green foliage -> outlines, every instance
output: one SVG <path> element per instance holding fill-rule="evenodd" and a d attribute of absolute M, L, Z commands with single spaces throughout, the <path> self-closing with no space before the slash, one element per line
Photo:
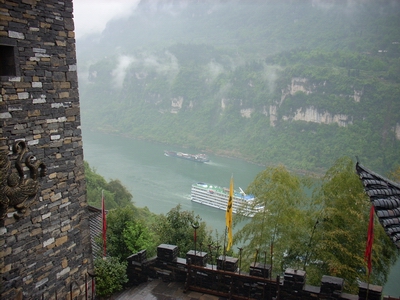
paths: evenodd
<path fill-rule="evenodd" d="M 146 249 L 148 257 L 155 255 L 155 243 L 156 239 L 153 238 L 154 234 L 149 228 L 152 228 L 152 223 L 157 218 L 148 211 L 144 213 L 142 209 L 138 209 L 132 205 L 127 206 L 114 209 L 109 211 L 107 215 L 107 251 L 109 255 L 117 258 L 122 262 L 129 256 L 139 251 Z"/>
<path fill-rule="evenodd" d="M 262 253 L 268 253 L 273 244 L 273 274 L 279 274 L 287 268 L 304 269 L 307 273 L 307 283 L 314 285 L 320 285 L 322 275 L 338 276 L 345 279 L 345 291 L 357 293 L 359 280 L 366 282 L 366 263 L 364 259 L 364 255 L 369 217 L 369 200 L 363 189 L 362 183 L 354 171 L 354 163 L 349 157 L 342 157 L 336 161 L 326 173 L 321 183 L 316 183 L 308 178 L 301 178 L 289 172 L 282 166 L 268 168 L 260 173 L 250 185 L 247 192 L 254 194 L 257 198 L 255 205 L 264 206 L 264 210 L 258 213 L 235 235 L 234 239 L 241 241 L 245 244 L 243 255 L 245 268 L 252 262 L 252 253 L 257 249 Z M 396 261 L 396 249 L 376 220 L 375 238 L 373 246 L 373 271 L 371 277 L 371 283 L 382 285 L 386 282 L 390 266 Z M 311 191 L 309 195 L 303 192 L 307 190 Z M 271 260 L 270 254 L 267 262 Z"/>
<path fill-rule="evenodd" d="M 85 161 L 85 167 L 86 185 L 89 205 L 101 207 L 101 203 L 102 191 L 104 195 L 107 212 L 107 254 L 118 259 L 121 263 L 130 255 L 144 249 L 147 249 L 147 255 L 151 256 L 155 254 L 155 240 L 151 231 L 152 223 L 157 217 L 146 208 L 139 209 L 135 207 L 131 201 L 132 196 L 119 180 L 111 180 L 107 183 L 105 179 L 94 170 L 90 168 L 89 164 Z M 100 237 L 96 240 L 99 244 L 103 243 Z"/>
<path fill-rule="evenodd" d="M 158 220 L 155 226 L 155 230 L 158 234 L 160 243 L 170 244 L 178 246 L 179 251 L 178 256 L 182 257 L 186 257 L 186 253 L 190 250 L 194 250 L 195 245 L 194 240 L 194 230 L 193 225 L 200 227 L 196 230 L 197 242 L 197 249 L 200 249 L 200 244 L 202 244 L 205 250 L 208 244 L 212 243 L 211 233 L 207 231 L 205 222 L 201 220 L 200 216 L 195 216 L 193 211 L 182 211 L 180 205 L 179 205 L 169 211 L 166 216 L 160 215 Z"/>
<path fill-rule="evenodd" d="M 131 193 L 123 186 L 119 180 L 111 180 L 107 183 L 105 179 L 94 170 L 90 168 L 89 164 L 85 161 L 85 172 L 87 187 L 88 203 L 96 207 L 101 207 L 101 198 L 103 192 L 105 199 L 105 206 L 108 211 L 107 216 L 107 251 L 108 255 L 117 258 L 122 262 L 129 256 L 134 253 L 145 248 L 150 256 L 155 254 L 155 245 L 153 241 L 153 233 L 149 230 L 156 217 L 146 208 L 140 209 L 135 207 L 131 201 L 132 197 Z M 97 242 L 102 243 L 101 238 Z"/>
<path fill-rule="evenodd" d="M 303 208 L 306 206 L 306 196 L 304 192 L 306 181 L 290 173 L 282 166 L 276 167 L 268 167 L 256 176 L 255 180 L 248 186 L 247 193 L 255 195 L 256 199 L 253 206 L 260 206 L 265 208 L 256 214 L 233 238 L 246 245 L 243 250 L 243 266 L 248 267 L 252 260 L 255 249 L 262 251 L 269 251 L 273 246 L 273 259 L 274 273 L 279 274 L 284 271 L 285 263 L 289 264 L 293 268 L 300 268 L 299 262 L 292 259 L 288 261 L 289 257 L 299 257 L 299 245 L 306 244 L 308 234 L 307 229 L 307 214 L 310 213 Z"/>
<path fill-rule="evenodd" d="M 368 226 L 370 205 L 368 197 L 365 193 L 362 184 L 354 170 L 354 163 L 349 157 L 343 157 L 337 161 L 326 173 L 321 186 L 319 197 L 322 201 L 323 210 L 317 228 L 317 236 L 315 240 L 315 252 L 311 260 L 319 263 L 311 263 L 307 270 L 320 277 L 324 274 L 345 278 L 345 289 L 353 293 L 357 292 L 359 279 L 367 283 L 367 276 L 365 270 L 364 253 L 366 245 L 366 235 Z M 373 270 L 370 281 L 381 286 L 386 282 L 390 266 L 395 260 L 397 252 L 384 232 L 383 227 L 376 222 L 373 249 Z M 314 285 L 318 282 L 316 278 L 312 279 Z"/>
<path fill-rule="evenodd" d="M 111 257 L 104 258 L 97 258 L 94 263 L 95 267 L 96 279 L 96 294 L 99 296 L 109 296 L 116 292 L 122 290 L 124 284 L 128 282 L 128 279 L 126 273 L 127 264 L 119 262 L 117 258 Z"/>
<path fill-rule="evenodd" d="M 398 182 L 400 182 L 400 166 L 397 167 L 397 168 L 392 171 L 389 175 L 389 179 L 390 178 L 395 181 Z"/>
<path fill-rule="evenodd" d="M 110 256 L 118 258 L 120 261 L 124 261 L 127 257 L 133 254 L 128 247 L 125 242 L 123 234 L 126 229 L 128 224 L 135 221 L 135 212 L 132 207 L 126 206 L 127 207 L 114 209 L 109 211 L 107 215 L 107 251 Z"/>
<path fill-rule="evenodd" d="M 104 195 L 106 208 L 107 210 L 116 208 L 121 207 L 132 204 L 132 194 L 123 186 L 119 180 L 111 180 L 107 183 L 105 179 L 101 175 L 97 174 L 95 170 L 91 168 L 85 160 L 84 164 L 85 168 L 85 173 L 87 192 L 87 196 L 89 205 L 100 208 L 101 204 L 102 194 Z"/>
<path fill-rule="evenodd" d="M 155 254 L 156 244 L 154 243 L 155 239 L 154 240 L 153 235 L 143 222 L 137 221 L 131 221 L 126 224 L 122 234 L 127 247 L 132 253 L 136 253 L 140 251 L 145 249 L 147 252 L 147 256 L 151 257 Z"/>

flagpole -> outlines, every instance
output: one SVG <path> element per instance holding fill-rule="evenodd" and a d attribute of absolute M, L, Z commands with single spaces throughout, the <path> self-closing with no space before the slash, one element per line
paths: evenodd
<path fill-rule="evenodd" d="M 259 249 L 257 248 L 256 247 L 256 252 L 254 258 L 254 268 L 256 265 L 256 263 L 258 259 L 258 253 Z"/>
<path fill-rule="evenodd" d="M 224 256 L 226 256 L 226 242 L 227 232 L 227 228 L 225 225 L 224 238 Z"/>
<path fill-rule="evenodd" d="M 212 253 L 212 244 L 210 244 L 212 243 L 208 244 L 208 247 L 210 255 L 210 261 L 212 270 L 213 270 L 213 266 Z"/>
<path fill-rule="evenodd" d="M 224 240 L 224 244 L 223 257 L 224 255 L 223 262 L 223 270 L 225 270 L 226 260 L 226 241 L 227 231 L 227 227 L 225 226 Z"/>
<path fill-rule="evenodd" d="M 102 230 L 103 248 L 103 258 L 107 257 L 106 256 L 106 230 L 107 226 L 106 221 L 106 216 L 105 203 L 103 191 L 102 189 Z"/>
<path fill-rule="evenodd" d="M 270 250 L 270 261 L 271 265 L 270 270 L 270 274 L 269 278 L 271 279 L 272 277 L 273 261 L 273 241 L 271 241 Z"/>
<path fill-rule="evenodd" d="M 200 227 L 198 223 L 197 222 L 194 224 L 192 224 L 192 226 L 194 230 L 194 240 L 195 246 L 194 244 L 195 248 L 195 265 L 197 262 L 197 229 Z"/>
<path fill-rule="evenodd" d="M 373 204 L 371 204 L 369 222 L 368 229 L 368 233 L 366 247 L 364 258 L 367 262 L 367 286 L 366 299 L 368 299 L 369 289 L 370 280 L 370 276 L 372 269 L 372 250 L 374 235 L 374 214 L 375 210 Z"/>
<path fill-rule="evenodd" d="M 228 202 L 225 216 L 226 218 L 226 226 L 225 231 L 228 235 L 228 241 L 226 249 L 226 251 L 229 251 L 230 247 L 231 247 L 233 242 L 232 235 L 232 220 L 233 202 L 233 174 L 230 180 L 230 185 Z M 226 239 L 226 233 L 224 238 L 225 239 Z M 224 248 L 225 246 L 225 241 L 224 242 Z"/>
<path fill-rule="evenodd" d="M 229 195 L 226 212 L 225 215 L 226 222 L 224 238 L 224 244 L 223 257 L 224 255 L 223 264 L 223 269 L 225 269 L 226 256 L 226 252 L 227 250 L 228 252 L 232 245 L 232 220 L 233 200 L 233 176 L 232 174 L 230 181 Z M 228 233 L 228 241 L 226 246 L 226 237 Z"/>

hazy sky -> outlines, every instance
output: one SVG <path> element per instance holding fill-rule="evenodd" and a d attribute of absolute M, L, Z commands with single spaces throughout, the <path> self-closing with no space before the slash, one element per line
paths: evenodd
<path fill-rule="evenodd" d="M 107 22 L 115 18 L 123 18 L 128 16 L 141 0 L 73 0 L 75 29 L 76 37 L 77 39 L 87 34 L 94 33 L 101 33 L 105 28 Z"/>

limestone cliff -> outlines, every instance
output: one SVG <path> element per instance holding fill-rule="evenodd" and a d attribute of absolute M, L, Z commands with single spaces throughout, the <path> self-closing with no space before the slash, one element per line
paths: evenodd
<path fill-rule="evenodd" d="M 340 127 L 345 127 L 352 124 L 353 120 L 352 116 L 341 114 L 336 114 L 325 110 L 321 110 L 314 106 L 303 107 L 298 108 L 291 112 L 282 116 L 282 120 L 287 121 L 293 120 L 297 121 L 298 120 L 323 124 L 328 124 L 337 123 Z M 305 93 L 307 95 L 314 93 L 318 85 L 310 82 L 307 78 L 292 78 L 291 83 L 286 89 L 282 90 L 282 95 L 280 101 L 269 110 L 276 112 L 276 107 L 283 103 L 288 95 L 294 95 L 299 92 Z M 340 95 L 338 96 L 348 98 L 356 102 L 360 102 L 363 92 L 355 90 L 353 95 Z M 276 117 L 271 122 L 271 126 L 274 126 L 277 119 Z M 327 82 L 324 82 L 320 85 L 325 86 Z"/>

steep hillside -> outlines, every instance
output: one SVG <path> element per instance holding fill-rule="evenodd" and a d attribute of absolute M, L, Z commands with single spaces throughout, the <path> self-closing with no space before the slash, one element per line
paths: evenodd
<path fill-rule="evenodd" d="M 281 163 L 298 170 L 318 171 L 331 165 L 336 158 L 343 155 L 356 156 L 372 168 L 386 172 L 400 163 L 400 100 L 400 6 L 395 2 L 352 2 L 337 4 L 314 1 L 297 3 L 226 1 L 220 2 L 162 1 L 143 1 L 129 20 L 111 23 L 96 42 L 78 41 L 78 56 L 80 63 L 80 91 L 83 125 L 94 129 L 107 130 L 168 143 L 193 146 L 205 150 L 233 156 L 239 156 L 261 164 Z"/>

